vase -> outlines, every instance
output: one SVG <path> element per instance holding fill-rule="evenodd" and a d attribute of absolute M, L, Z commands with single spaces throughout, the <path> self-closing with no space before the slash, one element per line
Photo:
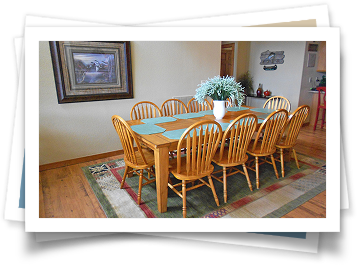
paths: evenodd
<path fill-rule="evenodd" d="M 226 107 L 225 105 L 226 101 L 224 100 L 214 100 L 213 103 L 214 104 L 213 109 L 213 113 L 216 119 L 218 120 L 222 119 L 225 115 L 226 111 Z"/>

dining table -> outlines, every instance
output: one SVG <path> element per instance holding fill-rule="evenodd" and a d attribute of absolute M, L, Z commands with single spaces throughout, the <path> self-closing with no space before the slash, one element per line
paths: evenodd
<path fill-rule="evenodd" d="M 157 199 L 158 211 L 162 213 L 167 211 L 168 186 L 169 168 L 169 152 L 176 150 L 179 139 L 184 131 L 190 126 L 195 123 L 204 120 L 214 120 L 220 123 L 223 131 L 227 128 L 230 123 L 238 116 L 248 113 L 252 113 L 258 116 L 258 124 L 262 123 L 267 116 L 275 110 L 259 108 L 248 106 L 237 107 L 227 108 L 226 114 L 222 119 L 218 120 L 215 117 L 212 110 L 183 114 L 174 115 L 169 117 L 162 117 L 138 120 L 129 120 L 127 122 L 134 132 L 141 145 L 145 146 L 154 151 Z"/>

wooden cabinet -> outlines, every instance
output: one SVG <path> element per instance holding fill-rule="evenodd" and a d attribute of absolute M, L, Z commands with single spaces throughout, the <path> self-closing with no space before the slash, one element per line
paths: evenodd
<path fill-rule="evenodd" d="M 246 97 L 246 100 L 245 105 L 257 108 L 263 108 L 264 103 L 265 103 L 268 98 L 260 97 L 262 98 L 254 97 Z"/>
<path fill-rule="evenodd" d="M 321 41 L 318 50 L 318 57 L 317 72 L 326 72 L 326 41 Z"/>

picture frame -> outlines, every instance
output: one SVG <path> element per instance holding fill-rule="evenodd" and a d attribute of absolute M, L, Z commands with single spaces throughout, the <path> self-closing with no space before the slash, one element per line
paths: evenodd
<path fill-rule="evenodd" d="M 58 104 L 90 101 L 111 100 L 133 98 L 132 74 L 131 65 L 131 50 L 129 41 L 51 41 L 49 42 L 58 99 Z"/>

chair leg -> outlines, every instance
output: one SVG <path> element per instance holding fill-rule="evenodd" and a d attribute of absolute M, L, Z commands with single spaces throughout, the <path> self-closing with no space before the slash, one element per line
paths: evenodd
<path fill-rule="evenodd" d="M 325 120 L 326 109 L 323 109 L 322 118 L 321 128 L 325 127 L 324 126 Z"/>
<path fill-rule="evenodd" d="M 186 213 L 187 215 L 186 210 L 186 181 L 184 180 L 182 180 L 182 190 L 183 208 L 182 206 L 183 214 L 183 218 L 186 218 Z"/>
<path fill-rule="evenodd" d="M 141 202 L 141 192 L 142 188 L 143 174 L 143 169 L 141 169 L 140 172 L 139 184 L 138 195 L 137 202 L 139 206 Z"/>
<path fill-rule="evenodd" d="M 282 176 L 283 178 L 285 177 L 284 162 L 284 157 L 283 150 L 284 149 L 280 148 L 280 153 L 281 167 Z"/>
<path fill-rule="evenodd" d="M 170 177 L 170 174 L 168 177 L 168 183 L 172 185 L 173 185 L 172 181 Z"/>
<path fill-rule="evenodd" d="M 242 164 L 244 172 L 247 180 L 248 184 L 250 190 L 253 191 L 252 185 L 249 177 L 245 163 L 243 163 L 243 166 Z"/>
<path fill-rule="evenodd" d="M 296 152 L 294 148 L 292 148 L 295 160 L 296 164 L 298 169 L 300 169 L 299 163 L 297 157 Z"/>
<path fill-rule="evenodd" d="M 255 157 L 255 161 L 256 173 L 256 184 L 258 190 L 259 188 L 259 158 L 257 157 Z"/>
<path fill-rule="evenodd" d="M 227 200 L 227 188 L 226 173 L 226 167 L 223 167 L 223 187 L 224 201 L 226 204 Z"/>
<path fill-rule="evenodd" d="M 149 180 L 151 176 L 151 175 L 149 167 L 147 170 L 148 178 Z"/>
<path fill-rule="evenodd" d="M 216 203 L 217 205 L 218 206 L 219 206 L 219 202 L 218 197 L 215 190 L 211 176 L 208 176 L 209 183 L 211 187 L 212 192 Z"/>
<path fill-rule="evenodd" d="M 278 171 L 277 170 L 274 157 L 272 156 L 274 155 L 271 155 L 271 159 L 274 169 L 277 179 L 279 179 Z"/>
<path fill-rule="evenodd" d="M 125 166 L 124 176 L 123 177 L 120 188 L 122 189 L 124 185 L 126 178 L 128 174 L 129 168 L 128 166 Z"/>

